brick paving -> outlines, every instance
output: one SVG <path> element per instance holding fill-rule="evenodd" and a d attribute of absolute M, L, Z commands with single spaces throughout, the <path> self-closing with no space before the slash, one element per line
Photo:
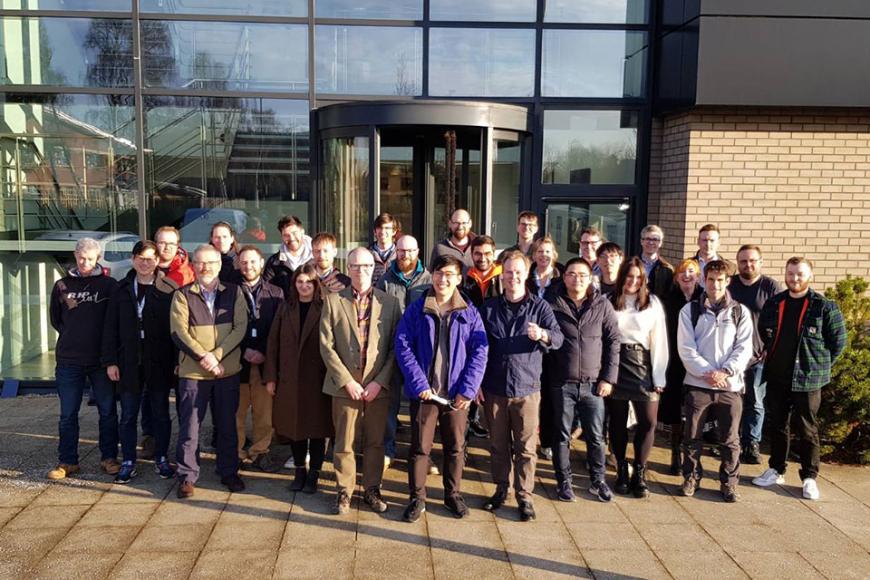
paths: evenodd
<path fill-rule="evenodd" d="M 311 497 L 287 491 L 291 475 L 286 469 L 277 474 L 245 473 L 246 492 L 229 494 L 213 472 L 213 457 L 205 452 L 203 476 L 193 500 L 176 500 L 173 482 L 158 479 L 150 462 L 139 462 L 140 475 L 127 486 L 114 485 L 98 468 L 96 409 L 87 407 L 82 414 L 82 474 L 59 482 L 46 482 L 44 474 L 56 461 L 57 400 L 53 397 L 22 397 L 0 401 L 0 578 L 160 578 L 465 578 L 484 579 L 570 577 L 595 578 L 870 578 L 870 469 L 824 465 L 820 479 L 821 502 L 802 501 L 796 469 L 790 469 L 784 485 L 762 491 L 749 483 L 765 466 L 744 466 L 740 504 L 722 504 L 714 481 L 716 461 L 709 457 L 702 490 L 693 498 L 677 497 L 678 478 L 664 474 L 669 452 L 657 446 L 650 465 L 651 498 L 643 500 L 618 496 L 611 505 L 599 503 L 584 491 L 589 479 L 577 477 L 578 502 L 566 505 L 555 500 L 553 471 L 549 462 L 539 462 L 535 504 L 538 514 L 536 522 L 520 523 L 513 501 L 493 515 L 478 508 L 494 489 L 489 477 L 487 453 L 476 440 L 462 486 L 472 514 L 464 521 L 454 520 L 441 504 L 440 477 L 430 476 L 430 499 L 426 515 L 414 525 L 400 521 L 408 487 L 404 460 L 387 471 L 384 494 L 390 508 L 383 516 L 371 512 L 355 498 L 349 517 L 331 516 L 333 476 L 327 467 L 323 491 Z M 274 449 L 281 461 L 289 455 L 289 448 L 279 446 Z M 577 472 L 582 461 L 582 443 L 576 443 Z M 408 446 L 400 445 L 402 458 Z"/>

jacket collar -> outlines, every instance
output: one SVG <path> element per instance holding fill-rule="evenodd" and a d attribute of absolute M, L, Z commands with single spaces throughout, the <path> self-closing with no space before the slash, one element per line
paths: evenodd
<path fill-rule="evenodd" d="M 458 311 L 463 311 L 467 309 L 468 305 L 462 297 L 458 289 L 455 289 L 446 310 L 448 314 Z M 441 315 L 441 311 L 437 304 L 434 291 L 430 289 L 427 293 L 424 300 L 423 309 L 424 312 L 440 317 Z"/>

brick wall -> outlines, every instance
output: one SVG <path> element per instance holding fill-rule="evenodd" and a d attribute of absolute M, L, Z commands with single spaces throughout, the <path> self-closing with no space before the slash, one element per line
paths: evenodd
<path fill-rule="evenodd" d="M 722 231 L 722 254 L 732 261 L 741 243 L 757 243 L 763 247 L 766 272 L 782 280 L 785 259 L 793 255 L 804 255 L 815 262 L 816 287 L 825 288 L 848 273 L 870 278 L 870 110 L 746 109 L 700 108 L 654 121 L 650 180 L 649 223 L 659 223 L 666 232 L 663 255 L 675 259 L 694 253 L 698 227 L 706 223 L 717 223 Z"/>

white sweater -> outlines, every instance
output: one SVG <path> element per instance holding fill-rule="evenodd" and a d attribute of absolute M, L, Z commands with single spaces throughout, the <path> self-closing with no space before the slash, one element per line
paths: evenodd
<path fill-rule="evenodd" d="M 649 307 L 641 311 L 636 310 L 636 296 L 625 295 L 625 310 L 616 311 L 620 333 L 620 344 L 639 344 L 650 351 L 652 367 L 652 376 L 653 386 L 663 388 L 666 384 L 666 373 L 669 357 L 668 341 L 665 314 L 661 303 L 656 296 L 650 294 L 650 303 Z"/>

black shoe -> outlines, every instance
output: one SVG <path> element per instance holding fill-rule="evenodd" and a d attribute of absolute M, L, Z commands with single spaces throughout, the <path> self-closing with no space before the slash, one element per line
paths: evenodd
<path fill-rule="evenodd" d="M 631 479 L 630 488 L 632 491 L 635 498 L 645 498 L 649 496 L 649 489 L 645 479 L 646 466 L 638 463 L 636 463 L 634 467 L 634 472 Z"/>
<path fill-rule="evenodd" d="M 669 471 L 670 475 L 679 475 L 681 472 L 681 467 L 680 446 L 672 446 L 671 449 L 671 459 Z"/>
<path fill-rule="evenodd" d="M 471 433 L 475 436 L 479 438 L 489 438 L 489 431 L 482 426 L 478 421 L 474 421 L 469 424 L 469 429 Z"/>
<path fill-rule="evenodd" d="M 273 462 L 268 453 L 264 453 L 257 456 L 251 463 L 252 467 L 266 473 L 277 473 L 281 468 L 281 464 Z"/>
<path fill-rule="evenodd" d="M 746 464 L 755 465 L 761 464 L 761 459 L 759 443 L 755 441 L 751 441 L 749 446 L 745 447 L 741 458 L 741 462 Z"/>
<path fill-rule="evenodd" d="M 307 469 L 304 467 L 296 467 L 295 470 L 294 480 L 289 487 L 290 492 L 298 492 L 302 491 L 306 483 L 307 477 Z"/>
<path fill-rule="evenodd" d="M 446 498 L 444 503 L 445 507 L 457 518 L 460 519 L 465 517 L 469 514 L 469 510 L 462 496 L 458 495 L 454 495 Z"/>
<path fill-rule="evenodd" d="M 629 466 L 627 461 L 618 462 L 617 469 L 617 479 L 614 486 L 614 491 L 619 494 L 625 495 L 629 493 Z"/>
<path fill-rule="evenodd" d="M 411 523 L 418 521 L 421 516 L 426 510 L 425 501 L 426 500 L 415 498 L 410 501 L 403 514 L 403 521 Z"/>
<path fill-rule="evenodd" d="M 482 509 L 492 512 L 498 509 L 506 502 L 507 498 L 507 490 L 501 489 L 497 489 L 495 493 L 483 504 Z"/>
<path fill-rule="evenodd" d="M 526 522 L 530 521 L 534 521 L 536 517 L 535 511 L 532 502 L 529 500 L 520 500 L 518 504 L 518 508 L 520 516 L 521 521 Z"/>
<path fill-rule="evenodd" d="M 243 481 L 237 473 L 221 477 L 221 483 L 227 487 L 231 492 L 236 493 L 244 491 L 245 485 Z"/>
<path fill-rule="evenodd" d="M 306 494 L 312 494 L 316 493 L 318 486 L 319 474 L 319 470 L 310 470 L 307 475 L 302 492 Z"/>
<path fill-rule="evenodd" d="M 374 486 L 366 490 L 364 496 L 364 502 L 376 513 L 384 513 L 388 507 L 381 495 L 379 487 Z"/>

